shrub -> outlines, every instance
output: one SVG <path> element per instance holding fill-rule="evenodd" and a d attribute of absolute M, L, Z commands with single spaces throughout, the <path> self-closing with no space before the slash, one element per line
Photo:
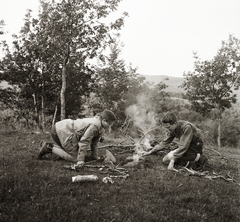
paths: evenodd
<path fill-rule="evenodd" d="M 240 136 L 239 138 L 240 132 L 240 112 L 239 110 L 235 108 L 233 108 L 226 110 L 223 114 L 222 123 L 221 125 L 222 129 L 221 142 L 223 146 L 227 146 L 236 147 L 240 145 Z"/>

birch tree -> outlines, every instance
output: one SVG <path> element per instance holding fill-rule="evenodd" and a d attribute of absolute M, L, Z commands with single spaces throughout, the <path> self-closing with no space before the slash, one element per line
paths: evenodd
<path fill-rule="evenodd" d="M 124 18 L 127 14 L 114 21 L 109 24 L 104 23 L 104 19 L 112 12 L 116 10 L 120 0 L 62 0 L 60 1 L 53 1 L 50 3 L 47 1 L 41 1 L 42 11 L 39 16 L 40 20 L 40 26 L 43 31 L 43 35 L 42 37 L 46 43 L 46 47 L 52 46 L 55 50 L 55 56 L 58 60 L 61 67 L 61 90 L 60 94 L 61 100 L 61 119 L 65 119 L 66 102 L 65 97 L 67 85 L 68 64 L 72 57 L 76 57 L 86 62 L 88 59 L 92 59 L 98 55 L 100 49 L 102 50 L 111 40 L 111 30 L 120 30 L 124 22 Z"/>

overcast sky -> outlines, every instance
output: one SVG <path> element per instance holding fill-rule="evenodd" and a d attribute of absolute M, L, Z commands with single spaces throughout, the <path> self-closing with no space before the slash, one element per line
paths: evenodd
<path fill-rule="evenodd" d="M 132 63 L 132 67 L 138 67 L 138 73 L 146 75 L 159 75 L 182 76 L 183 72 L 192 70 L 193 64 L 193 51 L 197 52 L 202 59 L 211 59 L 220 47 L 223 40 L 228 40 L 229 33 L 240 39 L 240 0 L 122 0 L 118 9 L 118 13 L 112 17 L 118 17 L 124 11 L 129 12 L 129 17 L 126 18 L 124 27 L 121 32 L 121 40 L 124 45 L 122 52 L 122 57 L 126 62 L 126 64 Z M 0 0 L 0 20 L 3 19 L 6 24 L 5 29 L 10 34 L 3 37 L 6 38 L 11 34 L 18 33 L 23 24 L 23 19 L 27 9 L 32 9 L 36 14 L 39 4 L 39 0 Z"/>

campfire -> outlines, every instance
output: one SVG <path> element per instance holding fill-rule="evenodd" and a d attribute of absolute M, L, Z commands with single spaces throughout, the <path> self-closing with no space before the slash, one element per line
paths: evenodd
<path fill-rule="evenodd" d="M 149 148 L 153 148 L 150 145 L 150 144 L 147 138 L 146 137 L 142 143 L 140 143 L 140 140 L 137 144 L 136 142 L 134 149 L 134 153 L 130 156 L 129 155 L 126 159 L 127 164 L 126 162 L 123 166 L 124 167 L 132 167 L 136 166 L 140 163 L 144 162 L 145 160 L 145 159 L 142 155 L 143 151 L 147 151 Z"/>

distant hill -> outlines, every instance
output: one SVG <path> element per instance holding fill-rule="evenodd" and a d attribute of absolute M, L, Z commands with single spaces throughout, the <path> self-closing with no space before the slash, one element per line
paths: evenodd
<path fill-rule="evenodd" d="M 163 82 L 168 86 L 165 91 L 169 92 L 178 93 L 185 93 L 185 91 L 182 87 L 181 89 L 180 87 L 184 81 L 184 78 L 179 77 L 175 77 L 163 75 L 142 75 L 147 79 L 145 80 L 151 83 L 158 84 L 159 82 Z"/>
<path fill-rule="evenodd" d="M 178 87 L 184 82 L 184 78 L 182 77 L 175 77 L 163 75 L 141 75 L 143 76 L 147 79 L 145 80 L 151 83 L 158 84 L 159 82 L 163 82 L 168 86 L 165 91 L 169 92 L 178 93 L 185 93 L 186 91 L 182 88 Z M 240 90 L 237 90 L 233 92 L 237 94 L 237 103 L 240 103 Z"/>
<path fill-rule="evenodd" d="M 180 87 L 184 81 L 184 78 L 182 77 L 175 77 L 164 75 L 143 75 L 141 76 L 145 77 L 148 82 L 156 84 L 160 82 L 164 82 L 168 86 L 165 91 L 167 92 L 180 93 L 185 93 L 185 91 L 184 89 Z M 7 82 L 3 81 L 1 82 L 0 83 L 0 88 L 3 88 L 1 89 L 8 87 L 8 86 Z M 235 91 L 235 92 L 237 95 L 237 102 L 240 103 L 240 90 Z"/>

